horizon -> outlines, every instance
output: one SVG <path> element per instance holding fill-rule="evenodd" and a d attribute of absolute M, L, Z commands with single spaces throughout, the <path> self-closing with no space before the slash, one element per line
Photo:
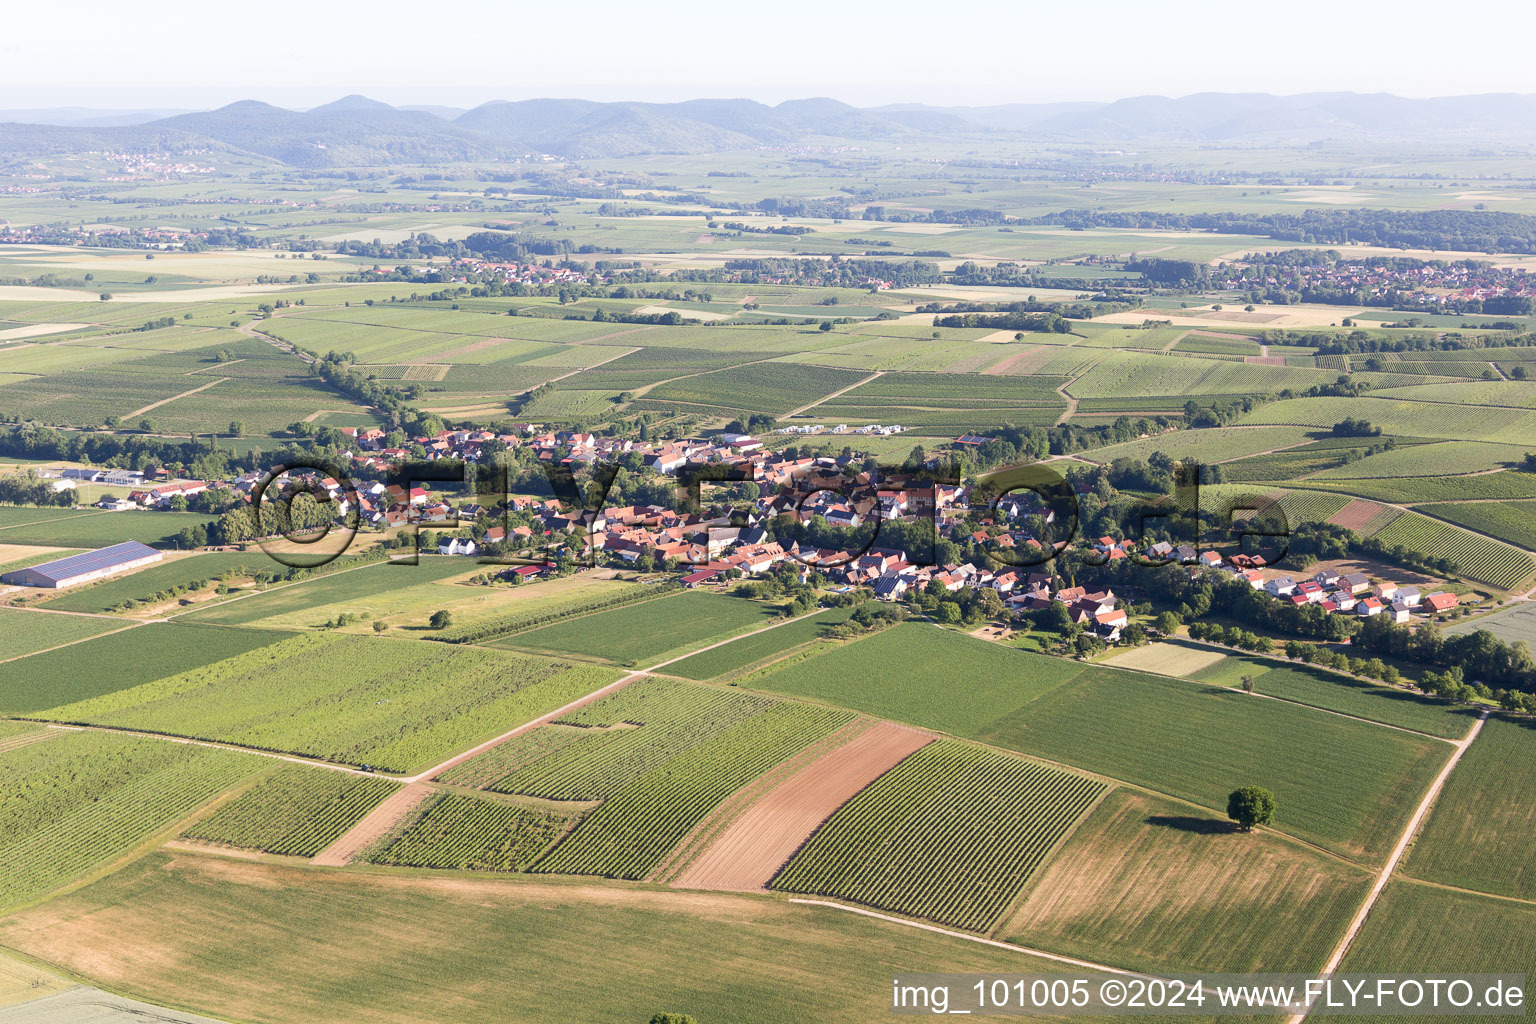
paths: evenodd
<path fill-rule="evenodd" d="M 1122 0 L 1110 0 L 1095 10 L 1095 23 L 1114 27 L 1086 49 L 1065 43 L 1082 39 L 1082 20 L 1066 9 L 1025 10 L 992 0 L 967 9 L 962 20 L 934 24 L 933 10 L 910 3 L 891 5 L 872 18 L 867 11 L 789 0 L 766 26 L 755 13 L 688 4 L 663 19 L 604 0 L 584 8 L 584 23 L 604 30 L 576 32 L 561 11 L 515 10 L 478 0 L 458 8 L 454 19 L 423 21 L 417 8 L 400 0 L 378 0 L 366 20 L 345 9 L 275 0 L 256 23 L 216 16 L 187 0 L 167 0 L 154 20 L 102 0 L 85 0 L 70 23 L 70 78 L 62 82 L 56 54 L 17 41 L 50 37 L 58 29 L 50 12 L 26 7 L 8 15 L 8 42 L 0 43 L 0 109 L 89 106 L 107 92 L 127 108 L 208 109 L 248 96 L 299 109 L 325 102 L 323 96 L 360 92 L 394 104 L 474 105 L 487 95 L 565 94 L 606 101 L 632 98 L 638 82 L 651 103 L 722 93 L 753 95 L 771 103 L 793 96 L 834 95 L 860 107 L 912 102 L 914 66 L 923 68 L 923 102 L 941 106 L 1074 101 L 1106 102 L 1129 95 L 1189 95 L 1229 83 L 1255 92 L 1288 92 L 1302 81 L 1322 91 L 1384 91 L 1410 98 L 1512 92 L 1528 87 L 1526 73 L 1513 62 L 1423 62 L 1403 59 L 1423 49 L 1422 22 L 1436 17 L 1436 46 L 1473 53 L 1487 42 L 1483 19 L 1445 19 L 1425 2 L 1412 2 L 1387 23 L 1368 11 L 1311 0 L 1292 5 L 1283 19 L 1201 1 L 1184 5 L 1176 17 Z M 1536 12 L 1526 5 L 1500 4 L 1493 13 L 1507 34 L 1536 27 Z M 985 35 L 967 36 L 971 25 L 986 25 Z M 123 53 L 147 55 L 145 60 L 123 61 Z"/>
<path fill-rule="evenodd" d="M 306 113 L 348 100 L 365 100 L 401 110 L 447 109 L 464 112 L 497 103 L 581 101 L 602 104 L 628 103 L 659 106 L 698 102 L 748 102 L 774 109 L 790 103 L 827 100 L 865 111 L 918 107 L 940 110 L 979 110 L 1014 107 L 1057 106 L 1111 106 L 1117 103 L 1141 100 L 1165 100 L 1180 102 L 1198 97 L 1259 97 L 1282 99 L 1337 96 L 1386 97 L 1409 101 L 1536 97 L 1536 90 L 1522 92 L 1517 90 L 1410 95 L 1386 90 L 1319 89 L 1303 92 L 1231 91 L 1208 89 L 1179 94 L 1151 92 L 1122 95 L 1109 99 L 1070 98 L 1050 99 L 1026 99 L 993 103 L 942 103 L 920 99 L 898 100 L 875 104 L 858 104 L 830 94 L 805 94 L 770 101 L 747 95 L 703 94 L 674 99 L 631 97 L 620 99 L 599 99 L 577 94 L 547 93 L 515 97 L 494 96 L 467 103 L 431 102 L 424 98 L 387 101 L 361 90 L 346 91 L 329 99 L 302 105 L 280 102 L 253 94 L 208 105 L 132 104 L 109 106 L 83 102 L 42 105 L 0 105 L 0 113 L 44 114 L 64 111 L 104 115 L 138 113 L 154 113 L 164 116 L 218 110 L 245 103 L 256 103 L 296 113 Z"/>

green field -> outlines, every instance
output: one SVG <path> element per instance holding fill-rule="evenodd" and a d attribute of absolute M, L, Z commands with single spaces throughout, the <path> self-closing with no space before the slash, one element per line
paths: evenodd
<path fill-rule="evenodd" d="M 1418 798 L 1452 750 L 1447 744 L 1289 704 L 1144 674 L 1094 669 L 975 732 L 976 738 L 1120 779 L 1218 810 L 1225 808 L 1227 794 L 1240 785 L 1262 785 L 1275 793 L 1279 807 L 1275 827 L 1355 858 L 1375 862 L 1391 847 Z"/>
<path fill-rule="evenodd" d="M 1286 663 L 1260 657 L 1228 653 L 1219 663 L 1191 672 L 1187 678 L 1240 689 L 1243 676 L 1252 678 L 1255 694 L 1279 698 L 1447 738 L 1459 738 L 1467 732 L 1476 713 L 1473 709 L 1453 706 L 1412 691 L 1370 683 L 1311 666 Z"/>
<path fill-rule="evenodd" d="M 269 631 L 224 628 L 176 623 L 151 623 L 81 642 L 72 646 L 0 664 L 0 714 L 32 714 L 45 709 L 127 689 L 275 643 L 289 634 Z"/>
<path fill-rule="evenodd" d="M 282 765 L 252 788 L 183 832 L 184 837 L 215 844 L 275 854 L 312 857 L 338 838 L 380 802 L 398 789 L 398 784 L 386 780 L 297 765 Z"/>
<path fill-rule="evenodd" d="M 199 668 L 88 700 L 52 708 L 39 717 L 198 737 L 406 773 L 427 767 L 450 754 L 564 704 L 613 680 L 611 674 L 601 669 L 497 652 L 376 637 L 303 634 Z"/>
<path fill-rule="evenodd" d="M 1309 397 L 1279 401 L 1263 405 L 1243 418 L 1242 422 L 1250 424 L 1288 424 L 1328 429 L 1347 417 L 1363 418 L 1382 429 L 1383 433 L 1454 440 L 1478 440 L 1520 445 L 1536 443 L 1536 414 L 1488 406 L 1456 405 L 1454 415 L 1447 415 L 1447 405 L 1428 402 L 1396 401 L 1387 398 L 1367 397 L 1355 398 Z"/>
<path fill-rule="evenodd" d="M 566 656 L 587 656 L 622 665 L 651 664 L 668 654 L 703 644 L 749 628 L 770 626 L 774 620 L 774 609 L 750 601 L 700 592 L 690 592 L 577 617 L 522 632 L 493 643 L 495 647 Z"/>
<path fill-rule="evenodd" d="M 1335 376 L 1326 371 L 1286 366 L 1273 366 L 1131 352 L 1116 352 L 1102 360 L 1068 387 L 1068 393 L 1077 398 L 1131 398 L 1154 395 L 1230 395 L 1271 393 L 1287 388 L 1302 389 L 1331 380 Z M 1270 419 L 1264 422 L 1282 423 L 1298 421 Z"/>
<path fill-rule="evenodd" d="M 826 821 L 770 883 L 772 888 L 791 892 L 838 897 L 971 930 L 985 931 L 1010 903 L 1051 849 L 1106 789 L 1104 782 L 954 741 L 939 741 L 918 750 L 873 782 Z"/>
<path fill-rule="evenodd" d="M 0 543 L 44 545 L 83 548 L 99 548 L 131 540 L 152 544 L 167 542 L 183 529 L 211 523 L 216 517 L 192 513 L 80 510 L 58 508 L 0 507 Z"/>
<path fill-rule="evenodd" d="M 1162 451 L 1177 459 L 1189 458 L 1205 463 L 1223 462 L 1292 445 L 1306 444 L 1311 434 L 1303 429 L 1289 427 L 1227 428 L 1181 430 L 1154 437 L 1091 450 L 1083 456 L 1097 462 L 1108 462 L 1121 457 L 1143 460 L 1153 452 Z"/>
<path fill-rule="evenodd" d="M 1319 480 L 1388 479 L 1419 477 L 1446 477 L 1506 468 L 1520 464 L 1524 450 L 1515 446 L 1469 441 L 1447 441 L 1436 443 L 1399 447 L 1319 473 L 1313 478 Z"/>
<path fill-rule="evenodd" d="M 1443 889 L 1400 879 L 1389 883 L 1339 968 L 1344 973 L 1387 972 L 1397 974 L 1435 972 L 1450 962 L 1458 972 L 1533 974 L 1536 970 L 1536 907 L 1523 903 Z M 1389 1018 L 1362 1016 L 1339 1020 L 1381 1021 Z M 1409 1017 L 1390 1018 L 1401 1023 Z"/>
<path fill-rule="evenodd" d="M 866 375 L 856 371 L 790 364 L 778 364 L 767 374 L 758 366 L 746 366 L 710 372 L 662 384 L 649 391 L 634 409 L 676 408 L 721 412 L 756 412 L 781 415 L 856 383 Z"/>
<path fill-rule="evenodd" d="M 741 680 L 742 685 L 829 702 L 886 718 L 972 737 L 997 719 L 1027 707 L 1034 700 L 1082 674 L 1082 665 L 1020 652 L 913 621 L 901 624 L 806 660 L 797 660 Z"/>
<path fill-rule="evenodd" d="M 0 857 L 7 867 L 0 879 L 0 906 L 11 906 L 40 896 L 102 863 L 122 854 L 183 818 L 219 793 L 264 766 L 264 758 L 173 743 L 88 732 L 74 732 L 27 744 L 2 753 L 4 769 L 0 774 Z"/>
<path fill-rule="evenodd" d="M 1433 557 L 1450 559 L 1465 576 L 1505 589 L 1513 589 L 1536 572 L 1536 557 L 1529 552 L 1495 541 L 1413 512 L 1407 512 L 1393 520 L 1375 535 L 1377 540 L 1389 546 L 1402 546 L 1409 551 Z"/>
<path fill-rule="evenodd" d="M 1536 727 L 1530 722 L 1491 717 L 1456 766 L 1416 842 L 1404 871 L 1416 877 L 1445 884 L 1529 900 L 1536 899 L 1536 810 L 1529 799 L 1536 790 Z"/>
<path fill-rule="evenodd" d="M 547 809 L 536 809 L 477 797 L 443 793 L 433 797 L 422 812 L 400 834 L 367 856 L 375 864 L 471 871 L 523 871 L 570 827 L 573 815 Z"/>
<path fill-rule="evenodd" d="M 751 667 L 759 662 L 774 659 L 825 636 L 829 628 L 847 620 L 853 609 L 832 609 L 787 625 L 754 634 L 688 657 L 666 667 L 666 673 L 696 680 L 710 679 Z"/>
<path fill-rule="evenodd" d="M 0 662 L 73 643 L 121 628 L 125 624 L 111 620 L 86 616 L 49 614 L 9 608 L 0 608 Z"/>
<path fill-rule="evenodd" d="M 1518 602 L 1493 613 L 1447 624 L 1444 631 L 1449 635 L 1468 633 L 1480 630 L 1486 630 L 1507 643 L 1524 642 L 1528 645 L 1536 644 L 1536 603 Z"/>

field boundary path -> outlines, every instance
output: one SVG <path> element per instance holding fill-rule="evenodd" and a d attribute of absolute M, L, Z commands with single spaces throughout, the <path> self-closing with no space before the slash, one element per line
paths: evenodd
<path fill-rule="evenodd" d="M 30 657 L 47 653 L 85 642 L 117 634 L 144 624 L 143 622 L 133 622 L 124 625 L 120 628 L 70 641 L 42 649 L 0 660 L 0 665 Z M 87 614 L 85 613 L 54 613 L 58 614 Z"/>
<path fill-rule="evenodd" d="M 169 397 L 150 404 L 125 414 L 124 419 L 140 416 L 166 405 L 233 379 L 228 377 L 221 377 L 187 391 Z"/>
<path fill-rule="evenodd" d="M 643 351 L 643 347 L 636 346 L 559 376 L 550 378 L 535 387 L 541 387 L 545 384 L 551 384 L 578 375 L 587 371 L 632 354 Z"/>
<path fill-rule="evenodd" d="M 1349 926 L 1320 972 L 1324 975 L 1335 973 L 1378 899 L 1395 873 L 1412 840 L 1418 832 L 1445 783 L 1463 755 L 1479 734 L 1489 714 L 1485 711 L 1477 719 L 1464 739 L 1453 742 L 1457 749 L 1443 767 L 1419 803 L 1361 906 L 1357 911 Z M 1304 1011 L 1289 1018 L 1289 1024 L 1300 1024 L 1307 1019 L 1313 1006 L 1309 1003 Z"/>
<path fill-rule="evenodd" d="M 1032 948 L 953 930 L 917 921 L 905 919 L 832 901 L 800 898 L 789 898 L 790 903 L 831 908 L 895 924 L 919 929 L 1069 965 L 1091 971 L 1117 974 L 1132 977 L 1152 978 L 1153 976 Z"/>
<path fill-rule="evenodd" d="M 351 766 L 303 756 L 253 748 L 236 744 L 176 735 L 108 726 L 79 723 L 61 723 L 19 716 L 15 720 L 41 724 L 50 729 L 69 731 L 94 731 L 230 751 L 252 755 L 341 772 L 395 781 L 408 781 L 392 776 L 382 775 Z"/>
<path fill-rule="evenodd" d="M 785 413 L 778 417 L 781 421 L 804 413 L 809 410 L 834 399 L 848 392 L 871 382 L 883 376 L 886 371 L 877 370 L 867 377 L 805 405 Z"/>

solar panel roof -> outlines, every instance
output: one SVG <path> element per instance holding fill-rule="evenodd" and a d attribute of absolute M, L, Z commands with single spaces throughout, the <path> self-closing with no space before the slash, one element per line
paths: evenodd
<path fill-rule="evenodd" d="M 29 571 L 53 580 L 61 580 L 142 558 L 158 554 L 155 549 L 136 541 L 128 541 L 104 548 L 29 567 Z"/>

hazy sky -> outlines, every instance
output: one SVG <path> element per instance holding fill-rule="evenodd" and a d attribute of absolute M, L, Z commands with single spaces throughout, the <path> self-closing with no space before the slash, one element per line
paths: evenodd
<path fill-rule="evenodd" d="M 769 3 L 608 0 L 423 3 L 418 0 L 268 0 L 255 4 L 181 0 L 77 0 L 68 4 L 8 4 L 0 37 L 0 107 L 211 107 L 245 97 L 304 108 L 356 91 L 390 103 L 471 106 L 487 100 L 569 95 L 595 99 L 676 100 L 697 97 L 748 97 L 768 102 L 825 94 L 859 105 L 905 102 L 971 104 L 1117 98 L 1145 94 L 1181 95 L 1203 91 L 1383 91 L 1412 96 L 1536 90 L 1526 63 L 1490 38 L 1518 41 L 1536 28 L 1536 5 L 1526 0 L 1493 0 L 1459 17 L 1442 3 L 1402 0 L 1387 6 L 1354 0 L 1292 0 L 1286 3 L 1120 0 L 1085 3 L 973 0 L 967 3 L 779 0 Z"/>

